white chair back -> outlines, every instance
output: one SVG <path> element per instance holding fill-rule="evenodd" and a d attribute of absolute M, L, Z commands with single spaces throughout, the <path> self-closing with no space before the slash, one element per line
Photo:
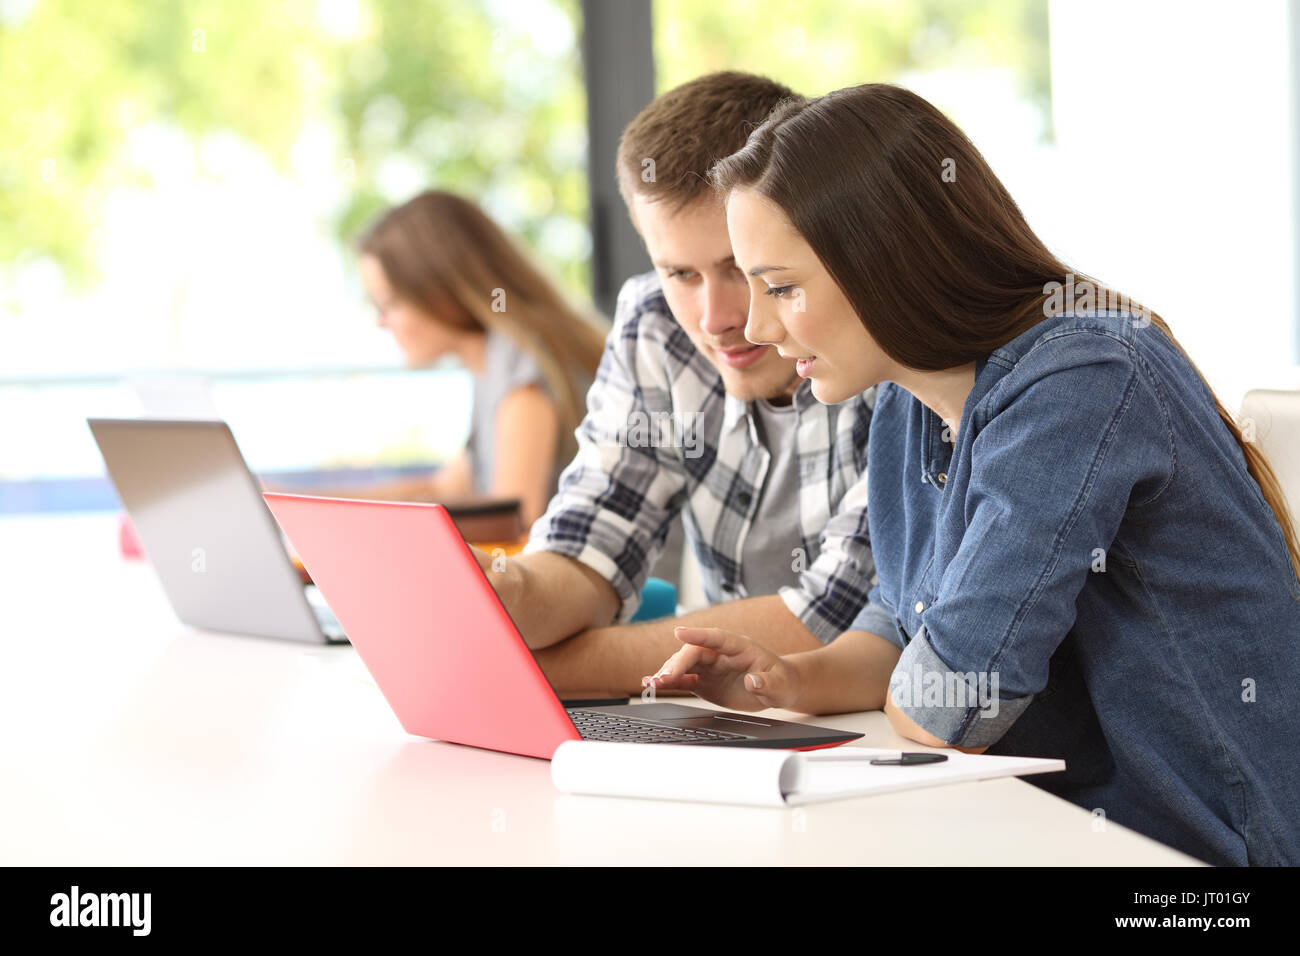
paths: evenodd
<path fill-rule="evenodd" d="M 1297 533 L 1300 533 L 1300 391 L 1256 389 L 1248 392 L 1243 400 L 1240 419 L 1244 437 L 1257 442 L 1269 461 L 1287 498 Z"/>

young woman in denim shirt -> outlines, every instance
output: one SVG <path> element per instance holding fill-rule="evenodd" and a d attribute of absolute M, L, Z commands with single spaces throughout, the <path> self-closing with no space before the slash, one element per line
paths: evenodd
<path fill-rule="evenodd" d="M 1087 809 L 1214 864 L 1300 864 L 1300 579 L 1300 555 L 1285 501 L 1264 456 L 1242 433 L 1158 316 L 1067 268 L 1034 235 L 1013 200 L 963 133 L 925 100 L 895 86 L 867 85 L 782 105 L 713 175 L 725 196 L 736 263 L 752 283 L 747 337 L 794 359 L 819 400 L 833 404 L 878 385 L 869 440 L 869 518 L 877 581 L 853 629 L 819 650 L 778 658 L 742 635 L 714 629 L 678 629 L 685 645 L 647 684 L 690 690 L 730 708 L 788 707 L 813 714 L 883 708 L 897 732 L 924 745 L 1066 759 L 1068 770 L 1031 781 Z"/>

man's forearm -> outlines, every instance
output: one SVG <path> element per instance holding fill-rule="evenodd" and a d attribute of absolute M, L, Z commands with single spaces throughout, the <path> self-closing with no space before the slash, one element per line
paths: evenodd
<path fill-rule="evenodd" d="M 617 616 L 621 603 L 613 586 L 596 572 L 579 561 L 551 552 L 537 552 L 504 559 L 500 565 L 490 564 L 483 555 L 480 560 L 489 579 L 528 645 L 533 648 L 545 647 L 576 633 L 607 624 Z"/>
<path fill-rule="evenodd" d="M 533 652 L 551 682 L 558 690 L 601 689 L 640 695 L 642 676 L 654 674 L 666 659 L 683 647 L 672 632 L 677 625 L 719 627 L 745 634 L 777 654 L 788 654 L 823 647 L 803 623 L 791 613 L 779 595 L 767 595 L 721 604 L 684 615 L 637 624 L 589 629 L 561 642 Z"/>

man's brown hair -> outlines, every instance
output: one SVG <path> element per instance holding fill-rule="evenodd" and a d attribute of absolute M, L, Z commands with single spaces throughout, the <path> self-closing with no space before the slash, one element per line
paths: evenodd
<path fill-rule="evenodd" d="M 616 165 L 620 190 L 630 210 L 633 196 L 638 193 L 653 201 L 668 200 L 678 210 L 711 190 L 707 176 L 715 162 L 741 149 L 749 135 L 782 100 L 799 99 L 788 87 L 762 76 L 736 71 L 708 73 L 663 93 L 646 106 L 626 128 L 620 140 Z"/>

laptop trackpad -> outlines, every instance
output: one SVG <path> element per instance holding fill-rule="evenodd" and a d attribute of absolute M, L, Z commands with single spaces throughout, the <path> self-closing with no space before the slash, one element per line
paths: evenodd
<path fill-rule="evenodd" d="M 751 733 L 756 730 L 775 726 L 774 722 L 757 716 L 729 713 L 680 718 L 659 718 L 664 721 L 680 727 L 720 730 L 727 730 L 734 733 Z"/>
<path fill-rule="evenodd" d="M 670 703 L 642 703 L 616 706 L 593 708 L 598 711 L 610 712 L 636 718 L 671 724 L 684 727 L 722 730 L 726 729 L 736 733 L 746 733 L 762 728 L 777 726 L 780 722 L 759 716 L 728 712 L 724 714 L 702 708 Z"/>

